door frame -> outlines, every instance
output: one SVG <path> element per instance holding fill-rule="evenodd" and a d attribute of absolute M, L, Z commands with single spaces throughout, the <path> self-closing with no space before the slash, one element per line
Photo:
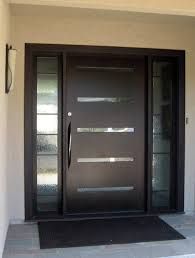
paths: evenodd
<path fill-rule="evenodd" d="M 24 155 L 25 211 L 25 220 L 52 219 L 71 219 L 71 215 L 64 216 L 63 212 L 63 208 L 66 204 L 66 200 L 62 196 L 62 190 L 59 197 L 62 201 L 62 209 L 59 208 L 59 213 L 35 214 L 35 207 L 36 201 L 34 176 L 33 165 L 33 159 L 35 152 L 33 148 L 34 144 L 34 123 L 33 118 L 35 114 L 34 102 L 35 94 L 34 86 L 35 84 L 35 76 L 33 76 L 34 65 L 33 61 L 35 56 L 40 55 L 58 56 L 60 65 L 59 78 L 59 104 L 62 111 L 62 102 L 65 102 L 66 78 L 61 76 L 66 73 L 66 55 L 73 55 L 108 56 L 118 57 L 137 56 L 144 56 L 146 63 L 146 112 L 145 116 L 146 128 L 146 135 L 145 146 L 147 147 L 145 160 L 146 190 L 146 205 L 145 214 L 180 212 L 184 212 L 184 173 L 185 151 L 185 50 L 179 50 L 156 49 L 138 48 L 116 47 L 69 45 L 41 44 L 27 43 L 25 46 L 25 78 L 24 101 Z M 177 134 L 175 139 L 177 147 L 176 157 L 177 165 L 175 168 L 176 198 L 175 203 L 176 208 L 173 210 L 154 210 L 151 205 L 152 195 L 152 128 L 152 62 L 154 58 L 167 59 L 174 59 L 177 66 L 177 72 L 176 76 L 178 85 L 176 101 L 176 112 L 177 110 L 175 125 L 177 129 Z M 61 154 L 65 156 L 65 164 L 66 162 L 67 153 L 62 153 L 67 140 L 64 136 L 63 142 L 59 143 Z M 59 177 L 59 188 L 61 188 L 65 178 L 65 169 L 63 169 L 62 176 Z M 59 134 L 62 135 L 62 130 L 67 127 L 60 122 L 59 126 L 60 128 Z M 59 113 L 59 117 L 62 118 L 62 113 L 66 113 L 66 105 L 63 105 L 63 111 Z M 114 216 L 111 212 L 108 216 Z M 86 214 L 81 216 L 91 216 Z M 77 219 L 81 215 L 76 216 Z M 100 215 L 105 217 L 105 214 Z M 59 163 L 63 165 L 61 161 Z"/>

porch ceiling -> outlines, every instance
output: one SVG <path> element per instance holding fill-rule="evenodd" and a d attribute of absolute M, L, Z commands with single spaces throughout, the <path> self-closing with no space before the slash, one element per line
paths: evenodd
<path fill-rule="evenodd" d="M 37 5 L 54 6 L 73 7 L 82 8 L 99 9 L 104 10 L 127 11 L 132 12 L 149 13 L 164 14 L 168 14 L 186 16 L 195 16 L 195 1 L 193 0 L 163 0 L 158 1 L 154 0 L 147 0 L 149 1 L 141 0 L 102 0 L 8 0 L 6 1 L 12 4 L 22 4 Z"/>

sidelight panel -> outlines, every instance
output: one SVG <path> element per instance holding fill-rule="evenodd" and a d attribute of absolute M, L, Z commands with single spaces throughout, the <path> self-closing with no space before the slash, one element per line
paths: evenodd
<path fill-rule="evenodd" d="M 36 212 L 56 212 L 58 209 L 58 198 L 59 194 L 58 179 L 58 171 L 59 167 L 58 162 L 59 159 L 58 154 L 59 153 L 58 146 L 58 119 L 58 57 L 37 57 L 37 96 L 36 103 L 37 101 L 36 137 L 36 169 L 37 173 L 36 178 L 37 202 Z"/>
<path fill-rule="evenodd" d="M 152 171 L 153 169 L 152 178 L 152 206 L 156 208 L 160 208 L 169 209 L 171 205 L 171 186 L 173 161 L 172 157 L 173 151 L 172 152 L 173 147 L 174 135 L 173 128 L 172 124 L 173 124 L 174 111 L 173 102 L 174 78 L 174 74 L 173 63 L 168 61 L 154 61 L 153 64 L 153 154 Z"/>

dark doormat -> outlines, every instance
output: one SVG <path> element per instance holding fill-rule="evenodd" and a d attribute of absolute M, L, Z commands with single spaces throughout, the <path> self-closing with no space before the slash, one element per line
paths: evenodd
<path fill-rule="evenodd" d="M 40 222 L 38 223 L 40 242 L 40 249 L 53 248 L 77 247 L 80 246 L 105 245 L 116 244 L 122 244 L 153 241 L 174 240 L 185 239 L 185 237 L 183 236 L 162 220 L 156 216 L 147 216 L 143 217 L 138 217 L 106 219 L 98 219 L 70 221 Z"/>

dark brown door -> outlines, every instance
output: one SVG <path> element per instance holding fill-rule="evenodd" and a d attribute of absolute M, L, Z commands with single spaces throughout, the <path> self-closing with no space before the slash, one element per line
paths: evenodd
<path fill-rule="evenodd" d="M 145 71 L 144 58 L 128 57 L 129 58 L 72 56 L 67 58 L 67 110 L 66 119 L 68 144 L 68 148 L 65 193 L 66 191 L 67 209 L 70 212 L 86 212 L 143 211 L 145 206 L 144 171 L 145 128 L 144 117 L 145 96 L 144 92 L 145 86 Z"/>

